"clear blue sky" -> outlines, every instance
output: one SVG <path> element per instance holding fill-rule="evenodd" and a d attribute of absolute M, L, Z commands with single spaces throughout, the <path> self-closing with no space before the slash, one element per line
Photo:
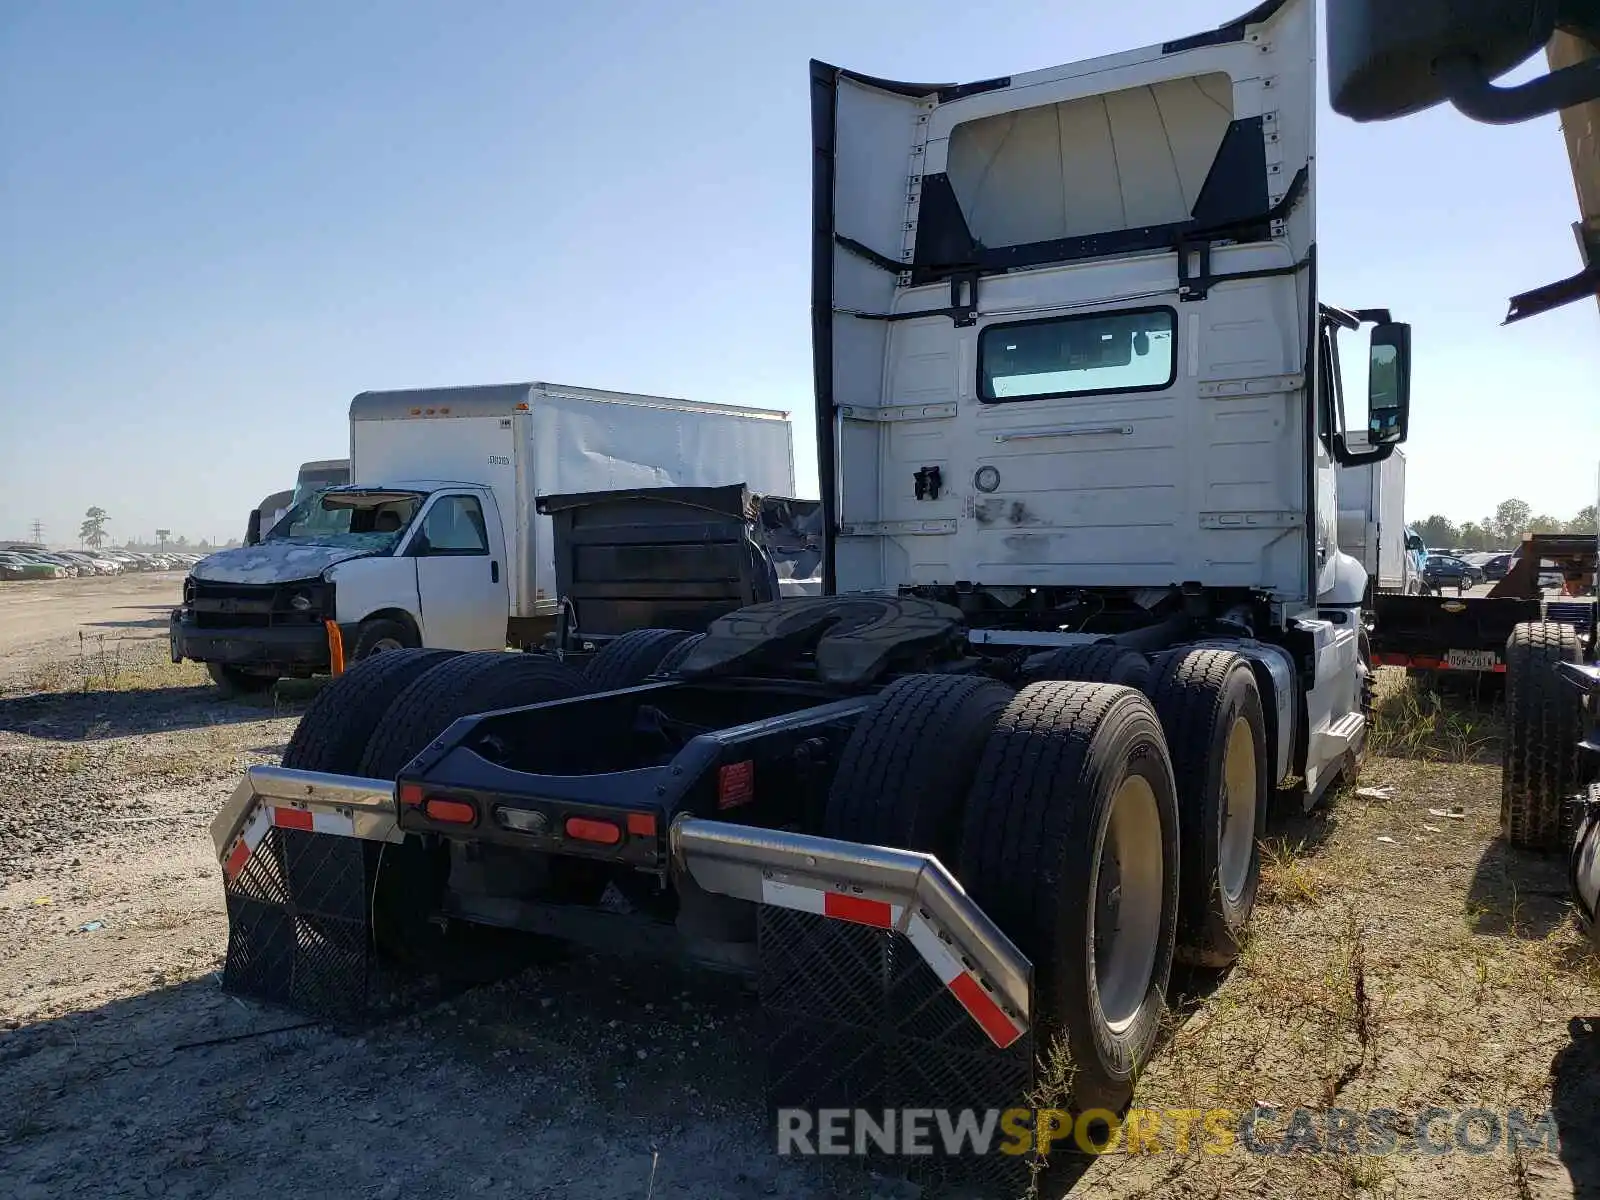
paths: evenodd
<path fill-rule="evenodd" d="M 1183 35 L 1235 16 L 1247 0 L 1124 0 L 1111 7 L 1019 0 L 986 9 L 955 0 L 561 4 L 352 0 L 260 3 L 6 2 L 0 24 L 0 538 L 18 536 L 36 516 L 52 540 L 70 540 L 86 506 L 106 507 L 117 539 L 165 526 L 197 538 L 238 536 L 250 506 L 291 481 L 297 462 L 345 452 L 347 400 L 362 389 L 541 378 L 795 410 L 802 482 L 813 485 L 808 306 L 809 129 L 806 61 L 812 55 L 885 77 L 962 81 L 1042 67 Z M 1498 328 L 1508 294 L 1573 273 L 1575 202 L 1556 120 L 1496 130 L 1438 111 L 1392 125 L 1360 127 L 1326 115 L 1319 132 L 1319 235 L 1325 299 L 1350 306 L 1387 305 L 1415 324 L 1415 397 L 1409 471 L 1412 514 L 1477 518 L 1509 494 L 1563 517 L 1594 500 L 1600 445 L 1600 311 L 1585 303 L 1511 329 Z"/>

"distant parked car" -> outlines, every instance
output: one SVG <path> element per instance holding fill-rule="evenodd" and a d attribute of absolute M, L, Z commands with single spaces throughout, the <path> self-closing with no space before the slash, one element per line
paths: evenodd
<path fill-rule="evenodd" d="M 120 573 L 122 567 L 120 563 L 96 553 L 73 551 L 63 551 L 60 556 L 68 559 L 80 568 L 80 573 L 87 573 L 99 575 L 112 575 Z"/>
<path fill-rule="evenodd" d="M 1512 559 L 1511 553 L 1500 553 L 1493 555 L 1481 564 L 1486 580 L 1491 581 L 1498 581 L 1504 578 L 1509 570 Z"/>
<path fill-rule="evenodd" d="M 1423 573 L 1424 583 L 1430 588 L 1437 591 L 1443 586 L 1453 586 L 1463 590 L 1484 582 L 1485 576 L 1484 570 L 1454 555 L 1430 554 L 1424 566 Z"/>
<path fill-rule="evenodd" d="M 31 553 L 33 557 L 43 562 L 50 563 L 62 568 L 65 575 L 74 577 L 84 573 L 93 573 L 82 571 L 79 566 L 64 556 L 54 552 L 38 551 Z"/>
<path fill-rule="evenodd" d="M 54 579 L 67 577 L 72 569 L 31 553 L 15 552 L 7 552 L 6 558 L 20 573 L 18 577 L 24 579 Z"/>

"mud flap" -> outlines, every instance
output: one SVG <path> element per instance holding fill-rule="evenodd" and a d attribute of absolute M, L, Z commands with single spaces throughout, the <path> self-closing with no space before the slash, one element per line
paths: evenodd
<path fill-rule="evenodd" d="M 369 878 L 368 843 L 304 830 L 272 827 L 225 890 L 230 933 L 222 987 L 229 993 L 280 1004 L 317 1016 L 350 1019 L 366 1008 L 372 958 L 368 918 Z"/>
<path fill-rule="evenodd" d="M 983 1194 L 1014 1196 L 1026 1191 L 1034 1165 L 1030 1156 L 1001 1153 L 1000 1112 L 1029 1105 L 1036 1078 L 1031 965 L 934 856 L 808 835 L 683 817 L 670 828 L 674 863 L 706 891 L 749 901 L 757 906 L 758 984 L 767 1030 L 767 1090 L 779 1152 L 790 1117 L 779 1110 L 800 1109 L 814 1126 L 821 1110 L 862 1110 L 873 1127 L 854 1122 L 843 1153 L 876 1161 L 885 1171 L 981 1187 Z M 958 1138 L 975 1123 L 981 1146 Z M 908 1132 L 907 1117 L 915 1109 L 918 1126 Z"/>
<path fill-rule="evenodd" d="M 965 1109 L 982 1125 L 989 1113 L 1028 1105 L 1034 1082 L 1034 1041 L 1026 1030 L 1001 1048 L 904 933 L 766 904 L 759 909 L 760 992 L 767 1043 L 766 1088 L 776 1136 L 783 1128 L 780 1109 L 802 1109 L 814 1119 L 820 1109 L 865 1110 L 873 1122 L 883 1122 L 886 1109 L 894 1114 L 894 1125 L 885 1125 L 893 1152 L 869 1139 L 855 1146 L 858 1126 L 850 1125 L 850 1154 L 865 1150 L 866 1161 L 889 1173 L 908 1172 L 928 1182 L 978 1186 L 1000 1197 L 1024 1194 L 1032 1171 L 1032 1157 L 998 1152 L 1004 1137 L 997 1124 L 986 1154 L 976 1154 L 968 1141 L 950 1154 L 937 1113 L 953 1126 Z M 918 1153 L 907 1153 L 905 1117 L 908 1110 L 925 1110 Z"/>
<path fill-rule="evenodd" d="M 365 1010 L 375 961 L 370 920 L 372 890 L 383 842 L 399 841 L 391 783 L 267 767 L 253 767 L 211 824 L 211 832 L 223 873 L 229 935 L 222 985 L 228 993 L 285 1005 L 314 1016 L 336 1019 L 354 1018 Z"/>

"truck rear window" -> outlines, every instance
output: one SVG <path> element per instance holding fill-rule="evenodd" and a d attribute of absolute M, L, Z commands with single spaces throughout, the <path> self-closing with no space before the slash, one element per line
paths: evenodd
<path fill-rule="evenodd" d="M 1168 307 L 1079 315 L 987 326 L 979 336 L 979 399 L 988 404 L 1082 394 L 1160 390 L 1171 386 L 1176 376 L 1175 332 L 1177 315 Z"/>

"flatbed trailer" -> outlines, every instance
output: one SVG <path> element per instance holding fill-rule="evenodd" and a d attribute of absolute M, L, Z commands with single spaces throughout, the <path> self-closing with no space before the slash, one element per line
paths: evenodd
<path fill-rule="evenodd" d="M 1596 573 L 1597 537 L 1574 534 L 1527 534 L 1509 573 L 1484 596 L 1438 594 L 1422 596 L 1379 594 L 1373 598 L 1370 639 L 1374 664 L 1427 672 L 1469 672 L 1504 676 L 1507 668 L 1506 647 L 1518 624 L 1548 622 L 1570 626 L 1587 639 L 1596 627 L 1596 605 L 1593 596 L 1546 596 L 1538 581 L 1550 569 L 1592 594 Z"/>

